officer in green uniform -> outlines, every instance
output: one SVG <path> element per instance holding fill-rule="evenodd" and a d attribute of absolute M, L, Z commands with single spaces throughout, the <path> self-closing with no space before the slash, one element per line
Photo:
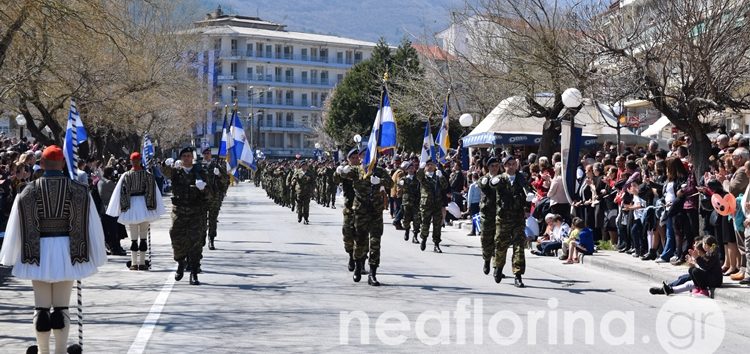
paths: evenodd
<path fill-rule="evenodd" d="M 426 248 L 427 238 L 429 234 L 430 225 L 432 225 L 433 231 L 434 252 L 439 253 L 443 253 L 439 246 L 441 239 L 441 230 L 443 218 L 442 213 L 442 191 L 448 187 L 448 181 L 443 175 L 441 171 L 437 169 L 434 161 L 430 160 L 423 164 L 415 174 L 420 186 L 420 195 L 421 241 L 420 248 L 423 252 Z"/>
<path fill-rule="evenodd" d="M 392 181 L 386 170 L 380 167 L 374 167 L 372 173 L 366 173 L 363 166 L 345 166 L 342 172 L 342 177 L 351 179 L 355 193 L 355 200 L 353 204 L 355 231 L 354 253 L 355 265 L 353 280 L 359 282 L 369 250 L 369 258 L 370 272 L 368 278 L 368 284 L 375 286 L 381 285 L 376 277 L 380 261 L 380 243 L 383 230 L 384 191 L 391 189 Z"/>
<path fill-rule="evenodd" d="M 348 269 L 350 272 L 355 270 L 355 260 L 353 256 L 354 248 L 355 231 L 353 206 L 355 198 L 355 193 L 352 180 L 347 178 L 342 178 L 344 166 L 340 166 L 336 168 L 335 179 L 335 184 L 341 184 L 344 198 L 343 221 L 342 231 L 343 237 L 344 249 L 349 256 L 348 265 Z M 357 148 L 354 148 L 347 153 L 347 160 L 348 166 L 359 166 L 361 162 L 360 154 Z"/>
<path fill-rule="evenodd" d="M 207 217 L 208 225 L 207 230 L 208 246 L 210 250 L 215 250 L 214 240 L 217 234 L 217 229 L 218 215 L 224 198 L 228 189 L 230 180 L 226 167 L 226 162 L 212 159 L 211 150 L 212 149 L 208 148 L 203 151 L 204 164 L 203 168 L 207 176 L 207 188 L 212 196 L 207 205 Z"/>
<path fill-rule="evenodd" d="M 495 189 L 497 206 L 496 219 L 497 229 L 495 235 L 495 266 L 494 277 L 496 284 L 502 280 L 502 270 L 506 260 L 507 248 L 513 246 L 512 269 L 515 276 L 515 287 L 523 288 L 522 276 L 525 271 L 525 257 L 524 253 L 525 237 L 525 213 L 528 207 L 526 188 L 526 181 L 523 174 L 517 173 L 517 161 L 511 156 L 506 156 L 502 161 L 505 172 L 490 179 L 490 185 Z"/>
<path fill-rule="evenodd" d="M 332 209 L 336 209 L 335 205 L 335 201 L 337 185 L 334 178 L 335 170 L 333 166 L 333 162 L 329 161 L 326 165 L 325 170 L 325 185 L 323 193 L 324 193 L 326 202 L 326 207 L 331 207 Z"/>
<path fill-rule="evenodd" d="M 170 230 L 170 237 L 172 245 L 174 259 L 179 263 L 175 276 L 175 280 L 181 280 L 188 261 L 191 270 L 190 279 L 190 285 L 200 285 L 197 276 L 200 266 L 200 261 L 202 257 L 202 250 L 206 232 L 206 212 L 205 207 L 210 197 L 206 182 L 207 178 L 205 171 L 201 170 L 199 165 L 193 165 L 193 158 L 194 150 L 190 147 L 180 150 L 180 156 L 183 166 L 175 171 L 172 178 L 173 196 L 172 220 L 173 224 Z"/>
<path fill-rule="evenodd" d="M 305 225 L 309 224 L 309 206 L 315 184 L 315 176 L 313 170 L 309 166 L 308 161 L 300 161 L 300 167 L 295 172 L 292 178 L 292 184 L 295 190 L 297 210 L 298 222 L 301 222 L 304 218 L 304 223 Z"/>
<path fill-rule="evenodd" d="M 481 236 L 482 254 L 484 261 L 483 270 L 484 274 L 489 274 L 491 260 L 495 252 L 496 214 L 497 216 L 496 203 L 496 195 L 495 190 L 490 184 L 490 180 L 499 174 L 500 166 L 500 162 L 496 157 L 491 157 L 487 163 L 489 174 L 481 179 L 479 185 L 481 193 L 480 207 L 481 229 Z"/>
<path fill-rule="evenodd" d="M 402 219 L 402 226 L 405 230 L 404 237 L 405 242 L 409 240 L 410 225 L 413 225 L 413 236 L 412 243 L 419 243 L 418 238 L 420 223 L 420 185 L 416 178 L 416 172 L 417 166 L 411 162 L 407 161 L 403 166 L 407 174 L 398 181 L 398 187 L 402 194 L 402 202 L 401 209 L 403 214 Z"/>

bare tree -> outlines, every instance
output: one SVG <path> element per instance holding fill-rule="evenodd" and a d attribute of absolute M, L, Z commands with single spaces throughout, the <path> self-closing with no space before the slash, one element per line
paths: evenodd
<path fill-rule="evenodd" d="M 600 2 L 589 4 L 588 16 L 580 19 L 582 32 L 590 42 L 602 66 L 611 69 L 612 78 L 629 91 L 648 100 L 679 129 L 691 139 L 690 149 L 696 173 L 701 173 L 707 168 L 711 145 L 707 133 L 716 128 L 712 118 L 720 111 L 750 109 L 750 91 L 747 86 L 750 81 L 750 27 L 748 23 L 750 3 L 746 1 L 728 0 L 680 0 L 676 1 L 647 1 L 621 6 Z"/>

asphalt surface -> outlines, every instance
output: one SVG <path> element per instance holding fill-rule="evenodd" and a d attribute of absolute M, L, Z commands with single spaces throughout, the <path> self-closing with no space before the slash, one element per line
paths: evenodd
<path fill-rule="evenodd" d="M 733 303 L 689 296 L 649 296 L 644 280 L 581 265 L 563 265 L 556 259 L 527 255 L 526 288 L 516 289 L 509 278 L 498 284 L 482 272 L 480 238 L 465 236 L 466 231 L 443 228 L 443 254 L 434 254 L 430 240 L 424 253 L 391 226 L 387 213 L 379 274 L 380 288 L 368 286 L 366 280 L 354 284 L 347 269 L 341 234 L 341 208 L 334 210 L 310 204 L 310 225 L 297 224 L 295 213 L 272 203 L 261 189 L 245 184 L 231 188 L 221 211 L 216 251 L 205 250 L 199 286 L 189 286 L 187 277 L 174 283 L 168 230 L 170 225 L 168 214 L 152 226 L 153 268 L 150 272 L 128 271 L 124 264 L 130 257 L 111 257 L 101 271 L 84 281 L 84 350 L 90 353 L 238 353 L 305 352 L 526 352 L 632 353 L 636 351 L 662 352 L 743 353 L 750 342 L 749 310 Z M 10 277 L 0 282 L 0 353 L 19 353 L 35 342 L 31 322 L 33 295 L 29 282 Z M 69 343 L 76 342 L 77 329 L 74 324 Z"/>

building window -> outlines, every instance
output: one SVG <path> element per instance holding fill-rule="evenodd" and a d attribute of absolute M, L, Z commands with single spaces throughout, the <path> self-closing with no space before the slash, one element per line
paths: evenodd
<path fill-rule="evenodd" d="M 293 46 L 284 46 L 284 59 L 288 59 L 289 60 L 293 59 Z"/>
<path fill-rule="evenodd" d="M 231 55 L 233 56 L 237 56 L 238 54 L 237 40 L 233 39 L 232 39 L 230 43 L 231 47 Z"/>
<path fill-rule="evenodd" d="M 294 69 L 292 68 L 287 68 L 285 72 L 285 81 L 288 83 L 294 83 Z"/>
<path fill-rule="evenodd" d="M 230 74 L 234 80 L 235 77 L 236 79 L 237 71 L 237 63 L 230 63 Z"/>
<path fill-rule="evenodd" d="M 264 44 L 261 42 L 256 42 L 256 56 L 259 57 L 263 57 L 263 52 Z"/>
<path fill-rule="evenodd" d="M 320 98 L 321 107 L 324 104 L 327 98 L 327 93 L 321 93 Z"/>
<path fill-rule="evenodd" d="M 318 84 L 318 71 L 316 70 L 311 70 L 311 84 Z"/>
<path fill-rule="evenodd" d="M 316 48 L 311 48 L 311 61 L 318 61 L 318 49 Z"/>
<path fill-rule="evenodd" d="M 282 80 L 282 68 L 280 67 L 275 67 L 275 81 L 277 82 L 281 82 Z"/>
<path fill-rule="evenodd" d="M 301 48 L 301 60 L 306 61 L 309 59 L 308 56 L 308 50 L 307 48 L 303 48 L 302 50 Z"/>
<path fill-rule="evenodd" d="M 281 90 L 277 90 L 279 91 L 276 91 L 276 100 L 275 104 L 277 105 L 281 105 L 283 104 L 282 102 L 283 94 Z"/>
<path fill-rule="evenodd" d="M 276 127 L 282 127 L 283 125 L 283 113 L 281 112 L 277 112 L 276 115 Z"/>
<path fill-rule="evenodd" d="M 286 117 L 286 127 L 290 128 L 294 127 L 294 114 L 290 112 L 287 112 Z"/>
<path fill-rule="evenodd" d="M 252 43 L 248 43 L 246 46 L 246 56 L 251 57 L 253 56 L 253 45 Z"/>
<path fill-rule="evenodd" d="M 218 39 L 214 41 L 214 50 L 216 51 L 220 51 L 221 49 L 221 39 Z"/>
<path fill-rule="evenodd" d="M 273 116 L 272 114 L 268 114 L 266 117 L 265 127 L 272 127 L 273 125 Z"/>
<path fill-rule="evenodd" d="M 315 106 L 319 106 L 318 103 L 318 94 L 319 96 L 318 92 L 312 92 L 311 97 L 311 105 Z"/>
<path fill-rule="evenodd" d="M 237 99 L 237 90 L 230 90 L 230 94 L 231 102 L 234 103 Z"/>
<path fill-rule="evenodd" d="M 265 104 L 265 93 L 264 91 L 260 91 L 258 95 L 258 103 L 261 104 Z"/>
<path fill-rule="evenodd" d="M 303 84 L 308 84 L 308 73 L 307 71 L 303 71 L 301 74 L 301 80 Z"/>
<path fill-rule="evenodd" d="M 253 78 L 253 69 L 252 67 L 248 67 L 247 70 L 247 78 L 248 80 L 252 80 Z"/>
<path fill-rule="evenodd" d="M 344 53 L 342 52 L 337 52 L 337 63 L 339 64 L 343 64 L 344 60 Z"/>
<path fill-rule="evenodd" d="M 320 61 L 326 63 L 328 62 L 328 49 L 324 48 L 321 48 L 320 51 Z"/>
<path fill-rule="evenodd" d="M 351 51 L 346 51 L 346 64 L 352 64 L 352 56 L 353 52 Z"/>
<path fill-rule="evenodd" d="M 254 93 L 253 89 L 249 89 L 247 92 L 247 99 L 249 103 L 254 103 Z"/>
<path fill-rule="evenodd" d="M 301 94 L 301 104 L 302 106 L 307 107 L 308 105 L 308 95 L 306 93 L 302 93 L 304 94 Z"/>
<path fill-rule="evenodd" d="M 277 59 L 281 59 L 282 57 L 282 45 L 278 44 L 276 45 L 275 46 L 275 58 Z"/>
<path fill-rule="evenodd" d="M 287 92 L 286 90 L 285 100 L 285 104 L 289 106 L 295 105 L 294 104 L 294 93 L 292 90 L 288 90 Z"/>
<path fill-rule="evenodd" d="M 265 58 L 272 58 L 273 52 L 273 46 L 269 44 L 265 46 L 266 50 Z"/>
<path fill-rule="evenodd" d="M 321 74 L 321 84 L 324 85 L 328 85 L 328 71 L 322 71 Z"/>
<path fill-rule="evenodd" d="M 343 80 L 344 75 L 342 74 L 337 74 L 337 82 L 336 82 L 337 84 L 342 82 Z"/>
<path fill-rule="evenodd" d="M 362 52 L 358 51 L 355 51 L 354 54 L 354 63 L 356 64 L 362 61 L 363 57 L 363 56 Z"/>

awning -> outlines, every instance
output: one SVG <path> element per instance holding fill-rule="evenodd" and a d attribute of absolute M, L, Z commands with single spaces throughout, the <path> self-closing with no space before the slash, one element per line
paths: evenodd
<path fill-rule="evenodd" d="M 666 116 L 662 115 L 659 119 L 642 132 L 640 135 L 646 137 L 659 136 L 661 132 L 670 122 Z"/>
<path fill-rule="evenodd" d="M 464 147 L 488 147 L 502 145 L 515 145 L 528 146 L 539 145 L 542 138 L 540 134 L 531 134 L 520 132 L 484 132 L 482 133 L 471 134 L 461 139 Z M 583 135 L 582 147 L 587 147 L 595 145 L 597 142 L 597 136 L 593 135 Z M 560 143 L 558 138 L 556 144 Z"/>

